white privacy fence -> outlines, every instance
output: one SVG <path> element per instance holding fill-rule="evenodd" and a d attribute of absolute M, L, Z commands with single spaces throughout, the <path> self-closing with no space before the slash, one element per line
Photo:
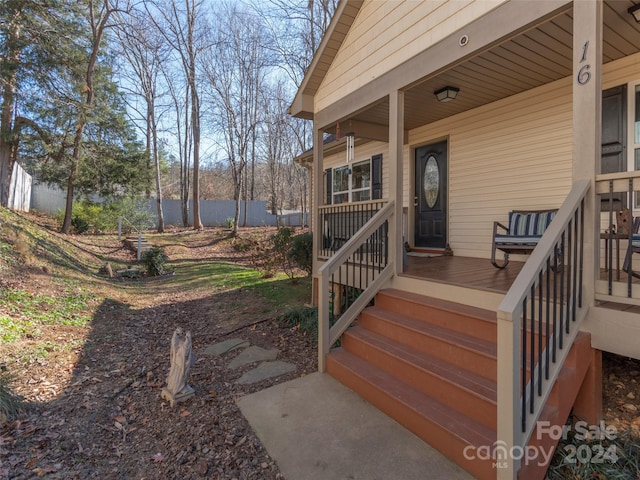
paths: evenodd
<path fill-rule="evenodd" d="M 307 225 L 307 213 L 295 212 L 282 215 L 274 215 L 267 212 L 266 201 L 242 201 L 240 205 L 240 225 L 244 227 L 245 209 L 246 204 L 246 226 L 274 226 L 278 225 L 297 226 Z M 31 208 L 44 213 L 54 215 L 59 211 L 64 211 L 66 195 L 62 190 L 42 184 L 36 184 L 33 188 L 31 203 Z M 202 224 L 206 226 L 227 226 L 227 218 L 233 218 L 235 214 L 235 200 L 200 200 L 200 213 Z M 168 199 L 163 199 L 163 213 L 165 225 L 182 225 L 182 209 L 180 200 Z M 154 216 L 154 221 L 157 221 L 157 213 L 156 200 L 152 198 L 148 200 L 147 208 Z M 189 223 L 193 225 L 193 203 L 189 200 Z M 93 201 L 100 201 L 100 198 L 92 198 Z"/>
<path fill-rule="evenodd" d="M 15 163 L 13 168 L 9 191 L 8 208 L 17 211 L 29 212 L 32 189 L 32 178 L 19 164 Z"/>

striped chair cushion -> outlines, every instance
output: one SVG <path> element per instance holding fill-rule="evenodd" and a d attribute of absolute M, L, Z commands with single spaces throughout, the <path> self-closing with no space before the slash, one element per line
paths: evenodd
<path fill-rule="evenodd" d="M 535 241 L 542 235 L 553 219 L 557 212 L 553 211 L 538 213 L 520 213 L 511 211 L 509 214 L 509 236 L 526 237 L 538 237 Z"/>
<path fill-rule="evenodd" d="M 517 236 L 505 234 L 495 234 L 495 241 L 496 245 L 531 246 L 535 246 L 539 241 L 542 235 L 527 235 Z"/>

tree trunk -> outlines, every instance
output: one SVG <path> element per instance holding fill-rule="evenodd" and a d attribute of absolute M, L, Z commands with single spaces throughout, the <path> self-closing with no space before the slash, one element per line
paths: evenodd
<path fill-rule="evenodd" d="M 199 161 L 200 139 L 200 126 L 199 101 L 194 80 L 191 90 L 192 90 L 192 118 L 193 144 L 193 153 L 194 157 L 193 176 L 193 226 L 194 230 L 201 230 L 202 226 L 200 214 L 199 195 Z M 195 65 L 192 74 L 195 75 Z"/>
<path fill-rule="evenodd" d="M 8 206 L 11 177 L 15 160 L 14 152 L 13 123 L 14 118 L 15 92 L 17 80 L 17 65 L 19 61 L 20 50 L 18 45 L 19 35 L 19 29 L 15 24 L 9 31 L 6 40 L 6 49 L 8 52 L 6 60 L 5 72 L 2 72 L 2 77 L 3 88 L 2 93 L 3 97 L 2 108 L 0 119 L 0 205 L 4 207 Z"/>
<path fill-rule="evenodd" d="M 153 159 L 155 167 L 156 198 L 157 214 L 158 219 L 157 222 L 157 233 L 164 233 L 164 221 L 162 203 L 161 174 L 160 163 L 158 149 L 158 142 L 157 129 L 154 112 L 154 106 L 152 101 L 151 112 L 151 132 Z"/>
<path fill-rule="evenodd" d="M 94 95 L 93 76 L 96 64 L 101 42 L 109 17 L 113 11 L 105 0 L 105 9 L 100 18 L 96 20 L 94 16 L 94 7 L 93 2 L 90 3 L 91 21 L 92 32 L 93 36 L 92 41 L 92 50 L 89 57 L 88 62 L 85 81 L 86 95 L 84 106 L 80 105 L 78 115 L 79 117 L 74 140 L 74 148 L 72 158 L 72 164 L 67 187 L 67 193 L 65 215 L 61 232 L 65 234 L 69 233 L 71 228 L 72 210 L 73 205 L 74 185 L 75 180 L 81 159 L 81 148 L 84 129 L 86 125 L 86 114 L 82 109 L 86 107 L 88 109 L 92 106 Z"/>

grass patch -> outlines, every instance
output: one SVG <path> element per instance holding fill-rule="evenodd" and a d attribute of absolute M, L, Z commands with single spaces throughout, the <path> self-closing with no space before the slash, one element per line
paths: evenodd
<path fill-rule="evenodd" d="M 640 446 L 639 439 L 625 432 L 620 432 L 612 439 L 575 440 L 574 434 L 570 434 L 568 439 L 559 444 L 547 474 L 548 480 L 581 480 L 585 479 L 602 480 L 611 480 L 636 479 L 640 478 Z"/>
<path fill-rule="evenodd" d="M 55 297 L 42 294 L 35 294 L 17 289 L 5 289 L 0 294 L 0 308 L 6 313 L 0 316 L 0 341 L 7 343 L 14 342 L 27 335 L 37 335 L 37 326 L 49 324 L 83 326 L 91 320 L 91 315 L 87 312 L 92 296 L 85 293 L 76 293 Z"/>

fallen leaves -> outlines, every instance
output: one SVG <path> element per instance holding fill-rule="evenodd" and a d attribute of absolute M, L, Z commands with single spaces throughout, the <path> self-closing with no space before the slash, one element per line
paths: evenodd
<path fill-rule="evenodd" d="M 155 463 L 158 463 L 163 461 L 164 460 L 164 456 L 160 453 L 156 453 L 152 458 Z"/>

